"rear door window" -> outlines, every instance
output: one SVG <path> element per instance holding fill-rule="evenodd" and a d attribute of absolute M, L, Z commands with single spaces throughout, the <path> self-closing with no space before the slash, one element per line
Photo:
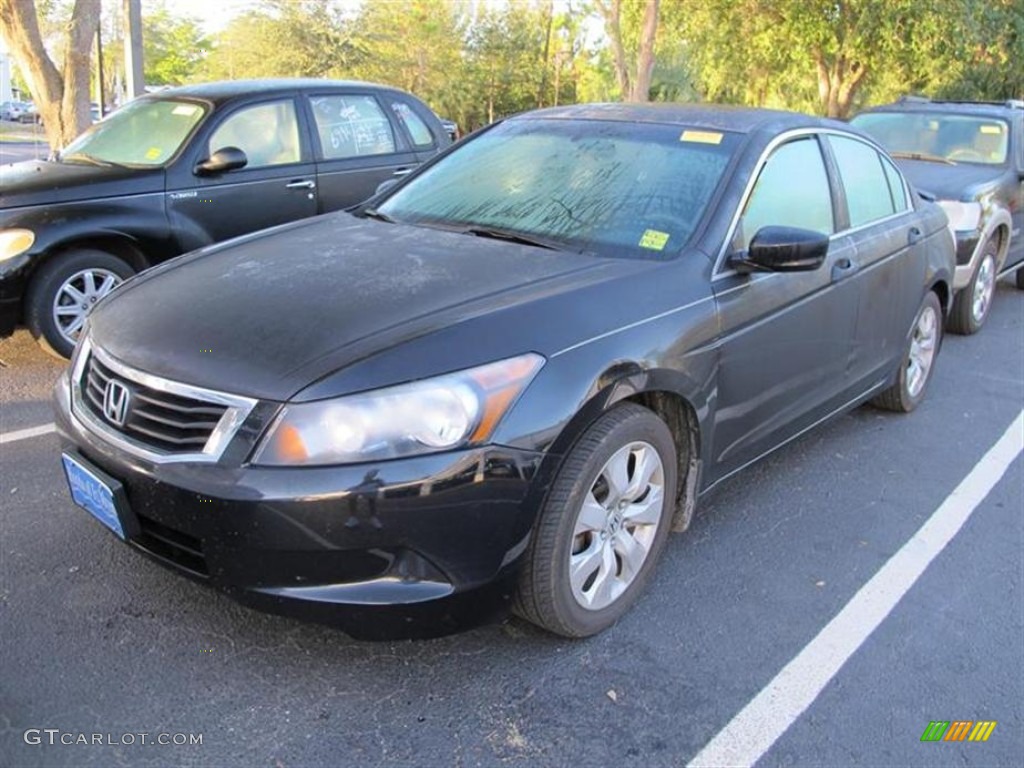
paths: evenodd
<path fill-rule="evenodd" d="M 312 96 L 310 100 L 323 158 L 329 160 L 392 154 L 397 150 L 396 140 L 391 123 L 373 95 L 350 94 L 346 95 L 324 95 Z"/>
<path fill-rule="evenodd" d="M 871 146 L 859 140 L 832 135 L 828 140 L 833 150 L 845 191 L 851 228 L 864 226 L 892 215 L 905 207 L 905 198 L 899 210 L 894 199 L 882 156 Z"/>

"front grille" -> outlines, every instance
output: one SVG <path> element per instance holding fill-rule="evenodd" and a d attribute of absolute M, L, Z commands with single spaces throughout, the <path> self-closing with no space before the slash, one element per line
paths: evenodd
<path fill-rule="evenodd" d="M 229 406 L 169 393 L 120 376 L 103 363 L 94 355 L 90 355 L 86 363 L 81 388 L 85 407 L 106 426 L 148 447 L 167 453 L 194 453 L 202 451 L 227 410 Z M 107 385 L 112 379 L 125 386 L 129 393 L 129 403 L 124 424 L 119 426 L 104 414 L 104 401 Z"/>

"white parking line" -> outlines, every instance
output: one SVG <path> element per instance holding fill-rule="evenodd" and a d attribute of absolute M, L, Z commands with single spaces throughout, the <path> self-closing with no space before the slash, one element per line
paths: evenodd
<path fill-rule="evenodd" d="M 55 432 L 55 425 L 51 423 L 45 425 L 18 430 L 7 433 L 0 433 L 0 444 L 10 443 L 43 435 Z"/>
<path fill-rule="evenodd" d="M 935 558 L 954 537 L 1024 448 L 1024 413 L 1023 409 L 1001 438 L 982 458 L 910 540 L 872 577 L 814 639 L 689 762 L 688 768 L 708 766 L 753 766 L 810 705 L 849 659 L 887 616 Z"/>

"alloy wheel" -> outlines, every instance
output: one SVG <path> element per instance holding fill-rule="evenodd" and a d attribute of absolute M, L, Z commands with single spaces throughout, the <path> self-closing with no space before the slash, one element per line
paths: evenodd
<path fill-rule="evenodd" d="M 623 594 L 642 569 L 654 543 L 665 502 L 665 472 L 657 449 L 645 442 L 632 442 L 614 453 L 598 474 L 577 513 L 569 560 L 569 575 L 573 597 L 580 606 L 595 611 L 606 608 Z"/>
<path fill-rule="evenodd" d="M 996 279 L 996 272 L 994 259 L 990 255 L 986 255 L 979 266 L 975 281 L 972 304 L 972 316 L 975 323 L 981 324 L 987 315 L 994 291 Z"/>
<path fill-rule="evenodd" d="M 938 337 L 938 318 L 933 307 L 926 305 L 922 310 L 914 327 L 907 365 L 906 385 L 908 394 L 913 398 L 917 398 L 923 390 L 928 378 L 935 356 Z"/>
<path fill-rule="evenodd" d="M 123 281 L 121 277 L 110 270 L 99 268 L 79 270 L 62 283 L 55 296 L 53 304 L 53 320 L 61 335 L 72 343 L 76 341 L 87 316 L 98 301 L 109 293 Z"/>

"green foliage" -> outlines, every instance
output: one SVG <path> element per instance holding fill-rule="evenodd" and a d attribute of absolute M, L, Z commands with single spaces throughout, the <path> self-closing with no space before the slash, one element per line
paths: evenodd
<path fill-rule="evenodd" d="M 209 80 L 278 77 L 327 77 L 341 75 L 350 64 L 352 49 L 347 22 L 340 8 L 330 0 L 262 0 L 255 8 L 236 17 L 215 39 L 211 50 L 197 73 L 198 79 Z"/>
<path fill-rule="evenodd" d="M 421 96 L 438 112 L 470 130 L 505 115 L 544 105 L 620 99 L 607 39 L 600 36 L 604 21 L 590 0 L 367 0 L 360 5 L 340 0 L 262 0 L 208 42 L 202 41 L 195 24 L 160 9 L 147 13 L 147 78 L 152 84 L 197 79 L 290 76 L 355 78 L 392 84 Z M 672 0 L 662 0 L 650 97 L 654 100 L 701 100 L 785 108 L 843 116 L 865 104 L 888 100 L 909 92 L 960 98 L 1001 98 L 1024 95 L 1024 68 L 1020 64 L 1024 35 L 1024 0 Z M 622 0 L 621 36 L 627 51 L 637 48 L 645 0 Z"/>
<path fill-rule="evenodd" d="M 143 58 L 146 84 L 151 86 L 184 84 L 190 80 L 203 61 L 211 43 L 204 35 L 198 22 L 193 18 L 176 15 L 161 5 L 153 12 L 147 12 L 143 19 Z"/>

